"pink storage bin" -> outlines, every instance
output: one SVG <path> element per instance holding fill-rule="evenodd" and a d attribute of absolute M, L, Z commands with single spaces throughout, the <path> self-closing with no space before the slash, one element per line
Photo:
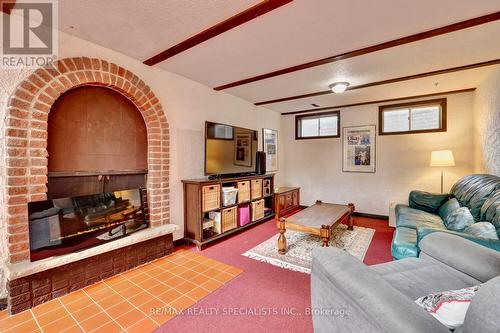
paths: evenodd
<path fill-rule="evenodd" d="M 250 221 L 250 206 L 246 205 L 248 206 L 242 206 L 238 207 L 238 224 L 239 226 L 243 226 L 249 223 Z"/>

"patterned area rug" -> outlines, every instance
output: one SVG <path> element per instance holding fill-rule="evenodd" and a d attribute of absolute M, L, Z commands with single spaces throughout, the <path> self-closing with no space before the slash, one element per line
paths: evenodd
<path fill-rule="evenodd" d="M 304 233 L 287 230 L 285 234 L 288 247 L 286 255 L 279 255 L 277 247 L 277 240 L 280 234 L 277 234 L 260 244 L 244 253 L 243 256 L 264 262 L 287 269 L 306 273 L 310 274 L 312 261 L 312 250 L 317 247 L 321 247 L 321 242 L 319 236 L 311 235 Z M 335 227 L 332 231 L 332 235 L 329 245 L 346 250 L 352 255 L 362 261 L 363 261 L 374 234 L 375 229 L 354 226 L 354 231 L 347 230 L 347 225 L 341 224 Z"/>

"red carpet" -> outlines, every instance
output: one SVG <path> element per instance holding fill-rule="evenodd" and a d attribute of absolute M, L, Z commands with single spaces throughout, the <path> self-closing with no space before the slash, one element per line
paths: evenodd
<path fill-rule="evenodd" d="M 273 219 L 208 247 L 201 252 L 204 255 L 243 269 L 245 271 L 228 284 L 209 295 L 184 314 L 177 316 L 160 327 L 156 332 L 215 332 L 219 333 L 230 332 L 312 332 L 312 324 L 311 317 L 304 312 L 310 307 L 310 275 L 283 269 L 242 256 L 241 254 L 277 233 L 276 225 Z M 388 221 L 357 217 L 353 220 L 355 225 L 372 228 L 376 230 L 375 234 L 364 261 L 367 265 L 385 262 L 392 260 L 390 253 L 390 244 L 394 228 L 388 227 Z"/>

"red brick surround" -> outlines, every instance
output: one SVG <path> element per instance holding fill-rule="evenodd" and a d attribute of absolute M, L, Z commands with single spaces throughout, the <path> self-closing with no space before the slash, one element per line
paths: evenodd
<path fill-rule="evenodd" d="M 140 111 L 144 118 L 148 134 L 148 190 L 151 227 L 169 223 L 169 132 L 167 120 L 159 100 L 148 86 L 133 73 L 115 64 L 99 59 L 79 57 L 77 58 L 68 58 L 57 61 L 52 68 L 41 68 L 37 70 L 20 83 L 10 99 L 6 113 L 6 130 L 5 134 L 7 167 L 6 172 L 6 215 L 8 246 L 8 259 L 11 264 L 29 259 L 29 240 L 27 202 L 46 199 L 48 166 L 47 141 L 48 115 L 52 105 L 60 95 L 72 88 L 84 85 L 94 85 L 103 86 L 116 90 L 131 100 Z"/>

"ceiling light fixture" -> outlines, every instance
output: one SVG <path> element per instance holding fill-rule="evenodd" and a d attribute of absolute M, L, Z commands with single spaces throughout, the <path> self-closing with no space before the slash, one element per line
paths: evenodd
<path fill-rule="evenodd" d="M 347 82 L 337 82 L 330 84 L 329 87 L 333 93 L 341 93 L 345 92 L 350 83 Z"/>

